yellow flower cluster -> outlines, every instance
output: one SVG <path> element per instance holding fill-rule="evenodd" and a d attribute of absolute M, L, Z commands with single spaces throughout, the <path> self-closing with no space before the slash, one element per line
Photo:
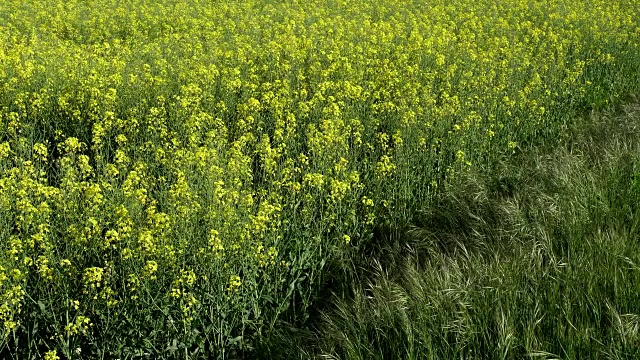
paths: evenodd
<path fill-rule="evenodd" d="M 537 141 L 554 141 L 563 134 L 564 118 L 582 106 L 603 107 L 625 92 L 638 90 L 640 51 L 640 8 L 635 1 L 561 0 L 306 1 L 104 0 L 0 1 L 0 324 L 0 352 L 13 332 L 32 331 L 24 319 L 36 322 L 48 349 L 69 348 L 72 335 L 114 350 L 130 346 L 91 328 L 90 324 L 124 324 L 121 331 L 164 344 L 185 334 L 218 331 L 204 336 L 217 348 L 250 346 L 234 339 L 241 335 L 256 340 L 287 311 L 287 318 L 305 318 L 305 309 L 292 306 L 309 306 L 313 291 L 322 284 L 322 268 L 331 256 L 343 256 L 370 238 L 378 221 L 392 226 L 405 219 L 460 173 Z M 166 332 L 150 329 L 156 324 L 171 324 Z M 53 349 L 44 357 L 57 358 Z"/>

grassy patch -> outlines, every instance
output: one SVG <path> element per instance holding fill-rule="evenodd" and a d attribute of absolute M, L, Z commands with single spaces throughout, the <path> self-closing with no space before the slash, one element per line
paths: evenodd
<path fill-rule="evenodd" d="M 640 357 L 640 173 L 640 107 L 636 102 L 615 116 L 594 115 L 570 132 L 572 140 L 553 149 L 546 148 L 520 154 L 488 171 L 469 175 L 444 192 L 400 241 L 382 241 L 373 258 L 362 269 L 366 282 L 354 283 L 351 296 L 336 300 L 333 309 L 325 313 L 317 338 L 317 348 L 306 347 L 305 351 L 339 359 L 442 359 L 465 358 L 505 359 L 524 358 L 562 359 L 583 358 L 631 359 Z"/>

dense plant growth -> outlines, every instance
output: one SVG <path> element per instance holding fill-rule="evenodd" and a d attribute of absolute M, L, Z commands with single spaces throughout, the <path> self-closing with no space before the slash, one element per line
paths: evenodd
<path fill-rule="evenodd" d="M 55 356 L 234 356 L 262 344 L 281 322 L 303 324 L 328 271 L 348 262 L 353 249 L 372 243 L 375 226 L 398 227 L 413 220 L 417 210 L 456 176 L 534 143 L 554 142 L 566 135 L 566 120 L 587 107 L 601 107 L 638 88 L 640 56 L 640 8 L 637 1 L 567 0 L 531 1 L 512 0 L 400 1 L 312 1 L 84 0 L 4 0 L 0 4 L 0 342 L 5 353 Z"/>

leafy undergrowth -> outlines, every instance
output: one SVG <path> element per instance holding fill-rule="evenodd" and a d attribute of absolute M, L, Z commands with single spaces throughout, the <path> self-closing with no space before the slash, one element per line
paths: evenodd
<path fill-rule="evenodd" d="M 491 170 L 473 174 L 458 181 L 423 212 L 417 224 L 401 240 L 380 241 L 381 245 L 367 254 L 360 271 L 363 281 L 352 283 L 351 295 L 336 296 L 333 306 L 323 314 L 320 328 L 301 342 L 296 336 L 295 356 L 347 359 L 461 359 L 511 359 L 515 358 L 562 359 L 592 358 L 631 359 L 640 357 L 640 107 L 636 100 L 614 116 L 592 115 L 576 129 L 569 129 L 572 140 L 553 149 L 538 149 L 516 155 L 514 159 L 498 164 Z"/>

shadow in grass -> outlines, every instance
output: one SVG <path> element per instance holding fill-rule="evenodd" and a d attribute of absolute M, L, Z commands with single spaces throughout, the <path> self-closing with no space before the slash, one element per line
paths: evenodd
<path fill-rule="evenodd" d="M 620 116 L 593 115 L 571 131 L 571 141 L 556 149 L 534 149 L 482 172 L 471 174 L 451 186 L 421 213 L 402 237 L 392 236 L 390 229 L 379 229 L 375 245 L 364 250 L 356 259 L 348 282 L 330 289 L 337 295 L 324 304 L 314 327 L 303 330 L 292 328 L 282 333 L 269 354 L 292 358 L 387 359 L 393 358 L 416 359 L 471 358 L 475 359 L 556 358 L 603 358 L 626 359 L 640 358 L 640 210 L 640 105 L 628 105 Z"/>

